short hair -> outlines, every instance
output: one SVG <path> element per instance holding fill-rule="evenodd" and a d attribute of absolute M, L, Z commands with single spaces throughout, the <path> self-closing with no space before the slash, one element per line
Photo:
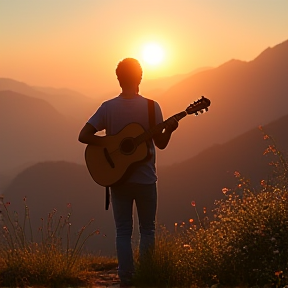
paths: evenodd
<path fill-rule="evenodd" d="M 120 85 L 126 85 L 135 84 L 139 85 L 141 81 L 142 77 L 142 68 L 138 60 L 137 60 L 133 58 L 126 58 L 124 59 L 118 63 L 116 70 L 116 74 L 118 79 L 120 83 Z"/>

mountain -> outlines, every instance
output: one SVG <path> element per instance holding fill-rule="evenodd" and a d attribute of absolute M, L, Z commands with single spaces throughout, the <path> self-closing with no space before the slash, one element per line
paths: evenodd
<path fill-rule="evenodd" d="M 0 125 L 1 141 L 0 158 L 1 164 L 0 171 L 7 171 L 29 163 L 36 163 L 40 161 L 63 160 L 83 163 L 83 146 L 77 140 L 80 128 L 70 119 L 61 114 L 50 104 L 44 100 L 35 98 L 11 91 L 0 91 L 0 112 L 1 118 Z"/>
<path fill-rule="evenodd" d="M 67 89 L 59 89 L 47 87 L 34 87 L 26 84 L 22 82 L 7 78 L 0 78 L 0 91 L 10 90 L 27 96 L 44 100 L 51 104 L 58 112 L 76 120 L 82 124 L 86 121 L 88 117 L 92 115 L 95 111 L 96 107 L 101 103 L 95 100 L 75 91 Z"/>
<path fill-rule="evenodd" d="M 166 118 L 183 110 L 193 101 L 203 95 L 211 100 L 211 106 L 209 112 L 196 118 L 187 117 L 181 120 L 179 128 L 175 132 L 169 145 L 164 151 L 158 154 L 159 163 L 163 165 L 180 162 L 198 153 L 213 144 L 221 144 L 257 126 L 266 124 L 286 114 L 288 105 L 288 40 L 272 48 L 268 48 L 252 61 L 248 62 L 237 60 L 231 60 L 216 68 L 200 72 L 185 79 L 165 92 L 159 102 Z"/>
<path fill-rule="evenodd" d="M 179 74 L 168 77 L 167 77 L 152 79 L 143 80 L 140 87 L 141 89 L 140 93 L 144 95 L 147 97 L 155 100 L 158 101 L 162 98 L 162 94 L 171 87 L 172 87 L 178 83 L 200 72 L 212 69 L 212 67 L 203 67 L 194 70 L 189 73 L 185 74 Z"/>
<path fill-rule="evenodd" d="M 191 218 L 196 219 L 195 211 L 191 208 L 191 201 L 195 201 L 200 217 L 204 216 L 201 209 L 205 206 L 209 212 L 214 206 L 214 200 L 223 198 L 222 187 L 233 188 L 238 183 L 233 175 L 236 170 L 251 180 L 253 187 L 258 187 L 261 179 L 267 179 L 272 171 L 268 163 L 275 158 L 270 155 L 263 156 L 264 149 L 271 143 L 271 139 L 265 140 L 259 129 L 255 128 L 223 144 L 214 145 L 195 156 L 181 163 L 158 168 L 159 179 L 158 184 L 159 193 L 158 216 L 158 223 L 164 224 L 171 229 L 175 222 L 186 221 Z M 101 250 L 103 254 L 110 255 L 114 253 L 114 227 L 111 208 L 107 211 L 104 210 L 104 189 L 93 182 L 85 166 L 77 164 L 60 161 L 39 163 L 27 168 L 16 177 L 4 191 L 4 200 L 11 202 L 11 211 L 23 211 L 22 199 L 26 197 L 34 227 L 39 227 L 41 217 L 45 217 L 52 209 L 57 209 L 57 217 L 72 212 L 71 222 L 75 233 L 93 217 L 95 221 L 94 226 L 101 231 L 101 235 L 94 238 L 87 245 L 89 250 L 97 251 Z M 287 149 L 288 143 L 288 134 L 283 132 L 287 129 L 288 119 L 287 115 L 263 127 L 264 132 L 274 137 L 279 149 Z M 71 209 L 67 207 L 67 203 L 71 203 Z"/>

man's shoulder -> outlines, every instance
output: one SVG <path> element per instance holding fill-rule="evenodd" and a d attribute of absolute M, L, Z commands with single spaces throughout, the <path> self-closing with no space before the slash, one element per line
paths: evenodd
<path fill-rule="evenodd" d="M 119 100 L 119 96 L 117 96 L 106 100 L 102 102 L 102 105 L 104 105 L 108 104 L 112 102 L 118 101 Z"/>
<path fill-rule="evenodd" d="M 138 95 L 141 97 L 142 97 L 143 100 L 148 101 L 152 101 L 158 105 L 160 104 L 155 100 L 150 98 L 148 98 L 142 95 Z"/>
<path fill-rule="evenodd" d="M 102 102 L 101 104 L 101 108 L 103 109 L 107 109 L 107 107 L 115 106 L 118 100 L 119 100 L 118 98 L 120 97 L 115 97 L 110 99 L 109 99 Z"/>

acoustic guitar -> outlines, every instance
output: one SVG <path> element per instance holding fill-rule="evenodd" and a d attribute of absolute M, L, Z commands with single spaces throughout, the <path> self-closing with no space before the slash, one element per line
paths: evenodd
<path fill-rule="evenodd" d="M 88 144 L 85 150 L 85 159 L 87 167 L 94 181 L 100 185 L 106 187 L 108 187 L 120 182 L 128 176 L 135 166 L 149 159 L 150 155 L 147 141 L 154 135 L 164 130 L 168 119 L 163 122 L 155 126 L 148 130 L 145 130 L 139 123 L 131 123 L 124 127 L 118 134 L 111 136 L 103 136 L 103 144 L 99 146 Z M 208 107 L 210 106 L 210 100 L 202 96 L 202 98 L 189 105 L 186 110 L 172 116 L 178 121 L 185 117 L 187 115 L 203 113 L 204 111 L 208 111 Z"/>

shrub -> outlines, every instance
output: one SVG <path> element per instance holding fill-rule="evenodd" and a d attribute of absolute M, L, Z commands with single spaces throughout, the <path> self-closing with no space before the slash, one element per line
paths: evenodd
<path fill-rule="evenodd" d="M 146 285 L 171 286 L 205 286 L 215 284 L 220 284 L 229 286 L 273 284 L 277 287 L 283 287 L 287 284 L 288 272 L 288 177 L 288 165 L 282 153 L 276 149 L 275 141 L 263 132 L 264 139 L 272 140 L 272 144 L 265 150 L 264 154 L 271 153 L 277 157 L 277 161 L 269 164 L 273 166 L 272 178 L 266 181 L 262 180 L 258 189 L 251 187 L 249 179 L 242 176 L 239 172 L 234 172 L 238 182 L 234 189 L 223 188 L 224 198 L 216 202 L 212 220 L 207 217 L 200 221 L 195 201 L 190 202 L 200 222 L 196 227 L 191 220 L 190 225 L 180 225 L 181 229 L 170 232 L 165 229 L 157 234 L 156 248 L 152 258 L 138 266 L 136 280 L 139 284 Z"/>

